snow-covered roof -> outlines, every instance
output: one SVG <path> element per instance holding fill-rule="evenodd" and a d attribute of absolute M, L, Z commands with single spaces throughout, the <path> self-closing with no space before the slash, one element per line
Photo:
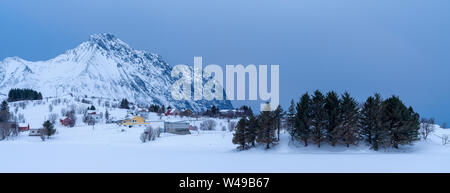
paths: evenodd
<path fill-rule="evenodd" d="M 19 127 L 28 127 L 29 124 L 27 123 L 19 123 L 19 125 L 18 123 Z"/>

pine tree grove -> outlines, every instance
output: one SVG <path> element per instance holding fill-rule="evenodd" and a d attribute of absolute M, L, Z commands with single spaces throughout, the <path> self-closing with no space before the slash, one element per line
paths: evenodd
<path fill-rule="evenodd" d="M 287 112 L 284 112 L 280 106 L 275 111 L 263 111 L 257 116 L 249 115 L 242 118 L 237 124 L 233 139 L 233 143 L 238 145 L 238 150 L 243 150 L 260 145 L 267 149 L 271 148 L 279 142 L 282 119 L 286 122 L 284 129 L 291 135 L 290 139 L 306 146 L 312 143 L 320 147 L 322 143 L 327 143 L 332 146 L 341 145 L 348 147 L 352 145 L 357 145 L 363 142 L 376 151 L 382 148 L 399 148 L 399 145 L 404 145 L 411 144 L 419 139 L 420 122 L 418 113 L 414 112 L 413 107 L 406 107 L 401 100 L 396 96 L 392 96 L 384 101 L 379 94 L 368 97 L 366 101 L 361 105 L 347 92 L 340 95 L 333 91 L 329 92 L 324 96 L 318 89 L 312 96 L 306 93 L 301 96 L 300 100 L 296 103 L 292 100 Z"/>
<path fill-rule="evenodd" d="M 420 123 L 419 116 L 411 107 L 407 108 L 397 96 L 392 96 L 384 101 L 379 94 L 368 97 L 366 101 L 360 106 L 355 99 L 346 92 L 340 96 L 333 92 L 328 92 L 325 97 L 320 91 L 315 91 L 312 96 L 307 93 L 304 94 L 296 104 L 295 113 L 290 107 L 287 114 L 287 121 L 294 123 L 293 128 L 288 130 L 292 140 L 299 142 L 306 146 L 310 143 L 316 144 L 319 148 L 321 143 L 326 141 L 332 146 L 339 144 L 347 146 L 356 145 L 362 142 L 366 143 L 373 149 L 377 151 L 380 148 L 399 148 L 399 145 L 403 145 L 410 144 L 419 139 L 419 129 Z M 295 116 L 290 116 L 293 112 Z M 294 117 L 290 121 L 289 117 Z"/>

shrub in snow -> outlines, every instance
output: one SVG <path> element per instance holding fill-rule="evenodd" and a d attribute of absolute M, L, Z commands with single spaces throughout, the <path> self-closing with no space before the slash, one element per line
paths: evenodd
<path fill-rule="evenodd" d="M 444 145 L 444 146 L 450 143 L 449 135 L 445 134 L 442 136 L 437 136 L 440 137 L 442 141 L 442 145 Z"/>
<path fill-rule="evenodd" d="M 44 132 L 41 132 L 40 135 L 41 140 L 44 141 L 46 140 L 46 136 Z"/>
<path fill-rule="evenodd" d="M 203 130 L 212 130 L 216 127 L 217 123 L 216 121 L 209 119 L 211 120 L 206 120 L 201 123 L 200 125 L 200 129 Z"/>
<path fill-rule="evenodd" d="M 150 126 L 148 127 L 147 127 L 141 135 L 140 137 L 140 141 L 141 139 L 142 143 L 144 143 L 148 141 L 154 141 L 155 139 L 160 137 L 161 128 L 157 128 L 155 129 Z"/>

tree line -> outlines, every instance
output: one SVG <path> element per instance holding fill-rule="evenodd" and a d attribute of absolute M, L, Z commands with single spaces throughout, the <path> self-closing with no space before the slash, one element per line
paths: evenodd
<path fill-rule="evenodd" d="M 11 89 L 8 94 L 8 102 L 12 102 L 24 100 L 40 100 L 43 98 L 41 93 L 31 89 L 22 89 L 14 88 L 16 89 Z"/>
<path fill-rule="evenodd" d="M 377 150 L 380 148 L 397 148 L 401 145 L 410 144 L 419 139 L 419 131 L 420 127 L 419 114 L 415 112 L 412 107 L 408 107 L 396 96 L 383 100 L 379 94 L 368 97 L 364 103 L 360 104 L 347 92 L 340 95 L 333 91 L 324 94 L 317 89 L 312 95 L 308 93 L 303 94 L 298 102 L 292 100 L 289 109 L 284 113 L 280 106 L 276 111 L 264 111 L 258 116 L 249 116 L 244 118 L 239 121 L 232 142 L 239 145 L 238 149 L 247 149 L 255 146 L 255 142 L 263 144 L 268 148 L 279 141 L 279 135 L 281 120 L 285 120 L 285 126 L 291 137 L 291 140 L 298 142 L 306 146 L 313 144 L 319 147 L 325 143 L 335 146 L 341 144 L 350 147 L 350 145 L 357 145 L 363 142 L 368 144 L 372 149 Z"/>
<path fill-rule="evenodd" d="M 253 115 L 253 113 L 240 119 L 236 125 L 236 130 L 233 137 L 232 142 L 238 145 L 238 150 L 245 150 L 256 146 L 257 144 L 264 145 L 266 149 L 269 149 L 278 143 L 280 140 L 281 120 L 285 113 L 281 107 L 280 105 L 275 111 L 265 111 L 261 112 L 258 116 Z"/>

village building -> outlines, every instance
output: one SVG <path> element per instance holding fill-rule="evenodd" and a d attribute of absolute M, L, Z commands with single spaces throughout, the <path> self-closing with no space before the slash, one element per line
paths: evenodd
<path fill-rule="evenodd" d="M 60 124 L 63 126 L 70 126 L 70 123 L 73 121 L 68 117 L 62 117 L 64 118 L 60 119 Z"/>
<path fill-rule="evenodd" d="M 88 110 L 85 115 L 86 117 L 93 118 L 91 119 L 95 121 L 95 123 L 96 123 L 100 122 L 102 119 L 102 114 L 101 114 L 94 110 Z"/>
<path fill-rule="evenodd" d="M 168 108 L 165 114 L 165 116 L 172 116 L 170 115 L 175 116 L 176 116 L 180 114 L 180 111 L 177 109 Z"/>
<path fill-rule="evenodd" d="M 164 128 L 165 132 L 175 134 L 184 135 L 191 134 L 189 130 L 194 128 L 187 122 L 164 122 Z"/>
<path fill-rule="evenodd" d="M 19 122 L 18 127 L 19 132 L 29 131 L 30 129 L 30 125 L 26 123 L 20 123 Z"/>
<path fill-rule="evenodd" d="M 129 127 L 142 125 L 146 125 L 151 124 L 144 121 L 146 120 L 142 117 L 140 116 L 136 116 L 130 119 L 126 119 L 122 121 L 122 125 L 125 126 L 129 126 Z"/>
<path fill-rule="evenodd" d="M 43 131 L 43 129 L 41 128 L 33 128 L 29 129 L 29 136 L 41 136 L 41 135 Z"/>

